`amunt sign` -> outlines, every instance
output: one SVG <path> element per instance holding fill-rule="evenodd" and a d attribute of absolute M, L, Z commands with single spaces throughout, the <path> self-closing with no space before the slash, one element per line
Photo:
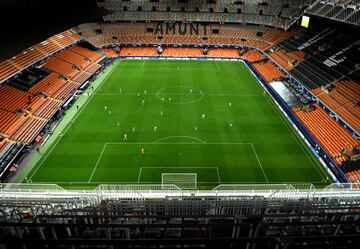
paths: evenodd
<path fill-rule="evenodd" d="M 154 24 L 154 28 L 153 31 L 154 35 L 162 36 L 165 35 L 198 35 L 200 34 L 204 36 L 208 36 L 210 27 L 209 24 L 203 23 L 179 23 L 181 22 L 167 23 L 158 22 Z"/>

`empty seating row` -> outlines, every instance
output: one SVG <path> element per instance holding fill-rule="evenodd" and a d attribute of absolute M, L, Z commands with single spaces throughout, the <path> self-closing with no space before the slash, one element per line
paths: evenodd
<path fill-rule="evenodd" d="M 356 183 L 360 183 L 360 170 L 355 170 L 351 172 L 348 172 L 345 174 L 350 181 L 351 182 Z"/>
<path fill-rule="evenodd" d="M 49 120 L 66 100 L 75 92 L 75 90 L 103 65 L 92 62 L 103 58 L 104 55 L 76 46 L 76 52 L 66 49 L 44 62 L 45 67 L 54 71 L 37 82 L 28 89 L 24 89 L 20 90 L 8 85 L 0 84 L 0 136 L 10 142 L 30 143 L 43 128 Z M 40 45 L 51 51 L 76 40 L 76 35 L 73 33 L 71 37 L 59 36 L 50 39 Z M 10 68 L 18 68 L 22 65 L 19 59 L 19 65 L 8 61 L 0 64 L 0 70 L 11 71 Z M 28 72 L 29 71 L 24 71 L 24 76 Z M 40 51 L 40 48 L 35 51 Z"/>
<path fill-rule="evenodd" d="M 102 47 L 106 45 L 121 43 L 162 43 L 167 44 L 171 43 L 180 44 L 228 44 L 250 46 L 262 49 L 266 49 L 277 43 L 286 39 L 297 33 L 298 31 L 287 32 L 270 28 L 264 28 L 242 25 L 220 25 L 219 29 L 219 33 L 205 32 L 204 29 L 199 29 L 199 33 L 181 35 L 175 32 L 160 35 L 155 32 L 148 32 L 148 26 L 143 23 L 119 23 L 115 24 L 99 24 L 102 30 L 101 34 L 88 30 L 81 35 L 94 45 L 98 47 Z"/>
<path fill-rule="evenodd" d="M 157 52 L 155 47 L 122 47 L 120 51 L 119 56 L 158 56 Z"/>
<path fill-rule="evenodd" d="M 4 139 L 0 141 L 0 158 L 2 158 L 3 154 L 7 151 L 8 147 L 13 143 L 11 141 L 7 139 Z"/>
<path fill-rule="evenodd" d="M 38 94 L 40 93 L 45 95 L 46 96 L 51 96 L 59 90 L 64 85 L 67 83 L 66 80 L 62 79 L 59 74 L 55 73 L 51 73 L 51 74 L 35 85 L 29 89 L 28 93 L 29 92 L 33 94 Z"/>
<path fill-rule="evenodd" d="M 244 55 L 240 56 L 238 49 L 230 48 L 207 48 L 207 55 L 203 55 L 204 48 L 177 47 L 165 47 L 162 54 L 158 54 L 156 47 L 148 47 L 123 47 L 120 49 L 119 47 L 115 48 L 107 48 L 102 50 L 111 57 L 126 56 L 165 56 L 188 57 L 213 57 L 236 58 L 242 58 L 251 61 L 251 62 L 265 59 L 265 56 L 258 52 L 254 50 L 248 50 Z"/>
<path fill-rule="evenodd" d="M 278 69 L 275 65 L 270 62 L 265 62 L 267 63 L 255 63 L 253 64 L 256 69 L 263 77 L 267 82 L 269 82 L 282 78 L 286 78 L 285 74 Z"/>
<path fill-rule="evenodd" d="M 57 92 L 52 95 L 53 98 L 60 100 L 65 100 L 74 93 L 79 86 L 79 85 L 80 84 L 69 81 L 71 82 L 69 82 L 61 87 Z"/>
<path fill-rule="evenodd" d="M 97 71 L 103 66 L 97 63 L 94 63 L 92 64 L 83 70 L 85 70 L 85 71 L 90 73 L 93 74 Z"/>
<path fill-rule="evenodd" d="M 42 98 L 29 93 L 24 92 L 15 88 L 8 86 L 0 86 L 0 109 L 15 113 L 19 110 L 24 109 L 28 111 L 34 111 L 38 109 L 43 103 L 44 101 Z"/>
<path fill-rule="evenodd" d="M 208 52 L 208 57 L 216 57 L 233 58 L 239 58 L 239 50 L 237 49 L 232 49 L 214 48 L 210 48 Z"/>
<path fill-rule="evenodd" d="M 312 134 L 319 143 L 338 164 L 341 164 L 344 159 L 342 152 L 345 149 L 351 149 L 359 145 L 360 141 L 355 138 L 345 129 L 334 120 L 317 104 L 313 104 L 316 110 L 310 111 L 303 111 L 299 108 L 294 108 L 293 110 L 296 115 L 301 121 L 305 126 Z"/>
<path fill-rule="evenodd" d="M 59 45 L 63 47 L 66 47 L 80 40 L 81 38 L 77 33 L 75 29 L 70 29 L 65 31 L 51 37 L 48 39 Z"/>
<path fill-rule="evenodd" d="M 111 58 L 115 58 L 119 56 L 119 50 L 118 50 L 114 48 L 104 48 L 103 47 L 102 52 L 105 54 L 109 57 Z"/>
<path fill-rule="evenodd" d="M 44 41 L 33 46 L 23 51 L 19 54 L 1 63 L 0 64 L 0 83 L 20 72 L 21 70 L 30 66 L 36 62 L 41 60 L 58 51 L 72 44 L 77 42 L 82 39 L 76 32 L 74 29 L 69 29 Z"/>
<path fill-rule="evenodd" d="M 74 81 L 80 84 L 82 84 L 86 82 L 92 75 L 93 74 L 84 71 L 80 71 L 79 73 L 72 78 L 72 81 Z"/>
<path fill-rule="evenodd" d="M 50 119 L 53 115 L 58 109 L 61 105 L 61 101 L 50 99 L 46 99 L 44 103 L 40 106 L 38 110 L 33 113 L 33 115 L 46 119 Z"/>
<path fill-rule="evenodd" d="M 89 59 L 93 62 L 97 62 L 103 58 L 104 56 L 98 53 L 94 52 L 90 50 L 76 45 L 69 48 L 69 50 L 82 56 Z"/>
<path fill-rule="evenodd" d="M 294 66 L 291 61 L 293 60 L 288 56 L 287 57 L 286 53 L 281 50 L 278 50 L 274 52 L 269 54 L 270 57 L 275 61 L 284 69 L 287 71 L 290 71 Z"/>
<path fill-rule="evenodd" d="M 203 56 L 202 53 L 203 49 L 199 48 L 181 48 L 169 47 L 164 49 L 162 56 L 166 56 L 185 57 L 199 57 Z M 156 54 L 157 54 L 155 49 L 155 51 L 152 52 Z"/>
<path fill-rule="evenodd" d="M 356 131 L 360 133 L 360 107 L 358 104 L 360 100 L 360 84 L 350 80 L 342 80 L 334 84 L 335 88 L 331 92 L 327 93 L 319 88 L 313 89 L 312 92 L 326 105 L 334 112 L 337 114 Z"/>
<path fill-rule="evenodd" d="M 45 67 L 50 70 L 57 73 L 70 78 L 76 75 L 80 70 L 76 65 L 69 63 L 55 57 L 53 57 L 51 58 L 45 62 Z"/>
<path fill-rule="evenodd" d="M 74 64 L 79 68 L 82 69 L 90 65 L 91 63 L 91 61 L 87 58 L 80 55 L 71 51 L 68 48 L 60 53 L 56 54 L 55 57 L 69 63 Z"/>
<path fill-rule="evenodd" d="M 9 78 L 13 75 L 19 72 L 20 71 L 18 67 L 14 66 L 14 65 L 7 61 L 3 61 L 5 62 L 0 63 L 0 82 L 1 82 Z"/>
<path fill-rule="evenodd" d="M 249 61 L 250 62 L 254 62 L 262 60 L 266 59 L 265 58 L 265 56 L 259 52 L 258 52 L 254 50 L 247 50 L 242 56 L 241 54 L 241 58 L 242 58 Z"/>
<path fill-rule="evenodd" d="M 25 120 L 25 119 L 24 115 L 19 115 L 9 112 L 1 110 L 0 111 L 0 133 L 6 136 L 12 135 L 16 130 Z"/>
<path fill-rule="evenodd" d="M 25 143 L 29 143 L 33 141 L 34 139 L 43 128 L 49 120 L 30 117 L 28 117 L 21 127 L 14 133 L 11 137 L 12 140 Z"/>

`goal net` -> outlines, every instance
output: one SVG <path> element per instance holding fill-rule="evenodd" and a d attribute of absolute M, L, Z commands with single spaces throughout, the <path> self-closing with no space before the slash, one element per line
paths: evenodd
<path fill-rule="evenodd" d="M 162 181 L 162 185 L 166 185 L 173 184 L 182 189 L 197 189 L 197 173 L 162 173 L 161 175 Z"/>

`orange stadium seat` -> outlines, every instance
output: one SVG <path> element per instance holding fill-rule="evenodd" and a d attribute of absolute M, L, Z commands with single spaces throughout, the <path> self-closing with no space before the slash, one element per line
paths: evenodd
<path fill-rule="evenodd" d="M 158 55 L 155 47 L 123 47 L 120 51 L 120 56 L 156 56 Z"/>
<path fill-rule="evenodd" d="M 275 65 L 270 62 L 265 62 L 267 63 L 255 63 L 253 64 L 254 66 L 257 70 L 263 77 L 267 82 L 269 82 L 273 81 L 278 78 L 286 78 L 285 74 L 280 71 Z"/>
<path fill-rule="evenodd" d="M 107 55 L 107 56 L 111 58 L 115 58 L 119 56 L 119 55 L 114 48 L 103 48 L 102 51 L 103 53 Z"/>
<path fill-rule="evenodd" d="M 319 143 L 339 165 L 346 159 L 341 155 L 342 149 L 353 148 L 359 145 L 360 143 L 356 138 L 352 137 L 352 135 L 339 124 L 328 115 L 319 105 L 315 104 L 314 105 L 316 109 L 313 111 L 303 111 L 298 107 L 293 109 L 295 114 L 312 134 Z"/>
<path fill-rule="evenodd" d="M 313 89 L 312 92 L 326 105 L 330 108 L 336 113 L 355 130 L 359 132 L 360 130 L 360 119 L 358 118 L 360 115 L 360 108 L 357 104 L 360 100 L 360 86 L 356 83 L 350 80 L 343 80 L 333 84 L 337 87 L 329 93 L 326 93 L 319 88 Z"/>
<path fill-rule="evenodd" d="M 53 57 L 51 58 L 45 62 L 45 66 L 46 68 L 51 70 L 52 71 L 70 78 L 76 75 L 80 70 L 80 68 L 77 68 L 76 65 L 69 63 L 57 58 L 58 57 Z"/>
<path fill-rule="evenodd" d="M 220 27 L 219 34 L 207 33 L 207 39 L 202 39 L 204 35 L 203 30 L 200 30 L 200 35 L 164 35 L 162 39 L 158 39 L 158 36 L 152 33 L 148 33 L 146 30 L 146 25 L 142 23 L 119 23 L 115 24 L 100 24 L 103 33 L 100 35 L 92 31 L 91 30 L 83 33 L 83 37 L 97 47 L 119 43 L 162 43 L 167 44 L 171 43 L 180 44 L 216 44 L 239 45 L 254 47 L 265 50 L 280 42 L 285 40 L 298 32 L 297 30 L 286 32 L 281 30 L 270 28 L 261 28 L 262 35 L 261 37 L 257 36 L 259 28 L 248 25 L 221 25 Z"/>
<path fill-rule="evenodd" d="M 208 57 L 216 57 L 233 58 L 239 58 L 239 54 L 238 49 L 232 49 L 216 48 L 212 48 L 208 50 Z"/>
<path fill-rule="evenodd" d="M 245 54 L 242 55 L 241 58 L 249 61 L 250 62 L 254 62 L 262 60 L 266 59 L 265 58 L 265 56 L 259 52 L 258 52 L 254 50 L 250 50 L 250 49 L 246 51 Z"/>
<path fill-rule="evenodd" d="M 21 127 L 14 133 L 11 137 L 12 140 L 21 142 L 25 143 L 29 143 L 34 140 L 36 136 L 46 124 L 49 121 L 45 119 L 36 118 L 32 117 L 28 117 Z"/>
<path fill-rule="evenodd" d="M 24 122 L 26 118 L 25 119 L 24 115 L 17 115 L 13 113 L 1 110 L 0 111 L 0 133 L 6 136 L 12 135 L 20 125 Z"/>
<path fill-rule="evenodd" d="M 51 73 L 51 74 L 29 89 L 28 92 L 32 93 L 33 94 L 43 93 L 44 94 L 47 96 L 51 96 L 57 92 L 62 86 L 66 84 L 66 80 L 60 78 L 60 75 L 56 73 Z"/>
<path fill-rule="evenodd" d="M 20 109 L 24 109 L 28 111 L 34 111 L 38 109 L 44 102 L 45 101 L 41 98 L 14 88 L 9 86 L 2 86 L 4 87 L 0 87 L 0 109 L 2 109 L 11 112 L 16 113 L 16 111 Z M 8 97 L 11 96 L 11 98 Z"/>
<path fill-rule="evenodd" d="M 90 65 L 91 63 L 91 61 L 85 57 L 73 52 L 68 49 L 67 49 L 62 52 L 55 55 L 55 57 L 69 63 L 74 64 L 81 69 L 82 69 Z"/>
<path fill-rule="evenodd" d="M 81 47 L 76 45 L 69 48 L 69 50 L 73 52 L 83 56 L 89 59 L 93 62 L 97 62 L 103 58 L 104 56 L 100 54 L 87 49 Z"/>

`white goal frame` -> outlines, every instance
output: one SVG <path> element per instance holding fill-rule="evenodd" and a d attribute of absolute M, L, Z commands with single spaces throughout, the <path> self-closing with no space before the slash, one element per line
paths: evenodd
<path fill-rule="evenodd" d="M 162 173 L 161 176 L 161 182 L 162 186 L 166 186 L 170 184 L 171 184 L 175 185 L 181 189 L 197 189 L 197 173 Z M 164 178 L 168 177 L 170 176 L 174 177 L 169 180 L 168 180 Z M 185 180 L 182 179 L 178 176 L 185 176 Z"/>

